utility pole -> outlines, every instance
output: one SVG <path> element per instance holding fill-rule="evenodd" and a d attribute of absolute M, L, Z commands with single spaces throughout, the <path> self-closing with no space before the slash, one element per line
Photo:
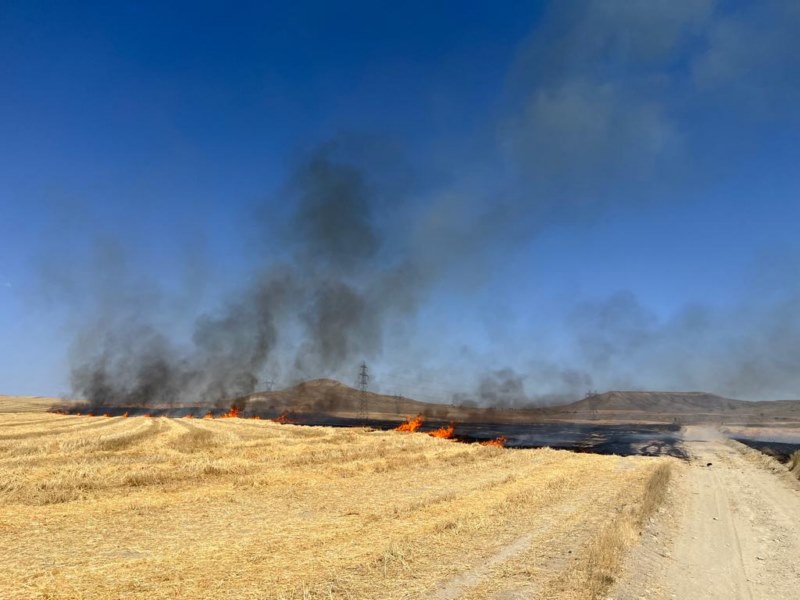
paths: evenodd
<path fill-rule="evenodd" d="M 370 377 L 368 373 L 368 368 L 365 362 L 362 362 L 359 370 L 358 382 L 360 393 L 359 417 L 366 427 L 369 416 L 367 392 L 367 388 Z"/>
<path fill-rule="evenodd" d="M 595 400 L 598 395 L 598 390 L 590 390 L 585 393 L 585 398 L 588 402 L 591 411 L 591 415 L 593 420 L 597 420 L 598 414 L 597 404 Z"/>

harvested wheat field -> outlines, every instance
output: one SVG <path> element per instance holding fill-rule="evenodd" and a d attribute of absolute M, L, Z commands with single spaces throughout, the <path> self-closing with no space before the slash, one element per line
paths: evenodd
<path fill-rule="evenodd" d="M 549 450 L 513 450 L 456 443 L 423 434 L 305 427 L 242 419 L 190 419 L 69 416 L 27 412 L 0 416 L 0 598 L 33 598 L 581 598 L 603 597 L 627 548 L 636 540 L 639 525 L 660 500 L 673 459 L 601 456 Z"/>
<path fill-rule="evenodd" d="M 32 412 L 45 412 L 56 404 L 64 404 L 63 400 L 51 397 L 31 396 L 14 396 L 0 395 L 0 414 L 7 413 Z"/>

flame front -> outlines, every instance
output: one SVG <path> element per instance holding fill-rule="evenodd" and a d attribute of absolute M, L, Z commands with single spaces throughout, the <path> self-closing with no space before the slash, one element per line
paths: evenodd
<path fill-rule="evenodd" d="M 417 432 L 424 422 L 424 417 L 420 414 L 416 415 L 418 416 L 412 418 L 410 417 L 403 423 L 396 428 L 395 431 L 406 432 Z"/>
<path fill-rule="evenodd" d="M 214 419 L 214 417 L 213 412 L 209 410 L 203 417 L 203 419 Z"/>
<path fill-rule="evenodd" d="M 429 432 L 432 437 L 444 439 L 451 439 L 454 437 L 455 423 L 451 422 L 449 426 L 444 426 L 436 430 Z"/>
<path fill-rule="evenodd" d="M 481 444 L 479 445 L 493 447 L 504 448 L 507 441 L 507 437 L 502 435 L 492 440 L 487 440 L 479 443 Z"/>
<path fill-rule="evenodd" d="M 234 405 L 232 405 L 229 411 L 222 415 L 222 418 L 238 418 L 240 412 L 239 408 Z"/>

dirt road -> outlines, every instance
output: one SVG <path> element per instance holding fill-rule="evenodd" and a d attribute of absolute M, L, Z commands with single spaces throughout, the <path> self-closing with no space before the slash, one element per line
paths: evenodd
<path fill-rule="evenodd" d="M 676 510 L 676 529 L 664 574 L 665 597 L 690 600 L 713 599 L 727 600 L 800 599 L 800 494 L 777 475 L 768 471 L 733 447 L 718 432 L 690 427 L 686 433 L 686 445 L 693 458 L 681 484 L 685 499 Z"/>

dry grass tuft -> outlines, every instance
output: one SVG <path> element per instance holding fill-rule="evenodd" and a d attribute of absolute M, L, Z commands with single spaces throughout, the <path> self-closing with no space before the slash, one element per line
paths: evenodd
<path fill-rule="evenodd" d="M 793 452 L 790 457 L 787 465 L 790 472 L 794 474 L 800 480 L 800 450 Z"/>
<path fill-rule="evenodd" d="M 640 501 L 631 503 L 621 503 L 619 510 L 599 534 L 591 542 L 583 560 L 582 568 L 586 581 L 582 597 L 593 600 L 604 599 L 608 590 L 616 582 L 616 574 L 626 551 L 638 540 L 638 534 L 644 523 L 662 503 L 666 495 L 671 475 L 672 464 L 665 463 L 659 465 L 648 478 Z"/>
<path fill-rule="evenodd" d="M 780 462 L 774 457 L 763 452 L 732 439 L 728 439 L 725 443 L 738 452 L 749 462 L 759 467 L 775 474 L 786 475 L 787 468 L 792 471 L 790 464 L 785 465 Z"/>
<path fill-rule="evenodd" d="M 659 465 L 648 479 L 645 489 L 644 494 L 638 514 L 638 524 L 640 525 L 655 512 L 656 509 L 663 503 L 668 489 L 672 474 L 672 463 L 664 463 Z"/>
<path fill-rule="evenodd" d="M 647 520 L 664 501 L 671 477 L 672 462 L 661 462 L 655 466 L 647 477 L 644 486 L 634 492 L 630 490 L 621 492 L 617 500 L 616 507 L 604 523 L 590 538 L 583 550 L 576 558 L 576 563 L 571 571 L 555 581 L 548 593 L 554 597 L 564 597 L 585 600 L 600 600 L 605 599 L 610 588 L 615 582 L 621 564 L 627 552 L 638 540 L 640 531 Z"/>

